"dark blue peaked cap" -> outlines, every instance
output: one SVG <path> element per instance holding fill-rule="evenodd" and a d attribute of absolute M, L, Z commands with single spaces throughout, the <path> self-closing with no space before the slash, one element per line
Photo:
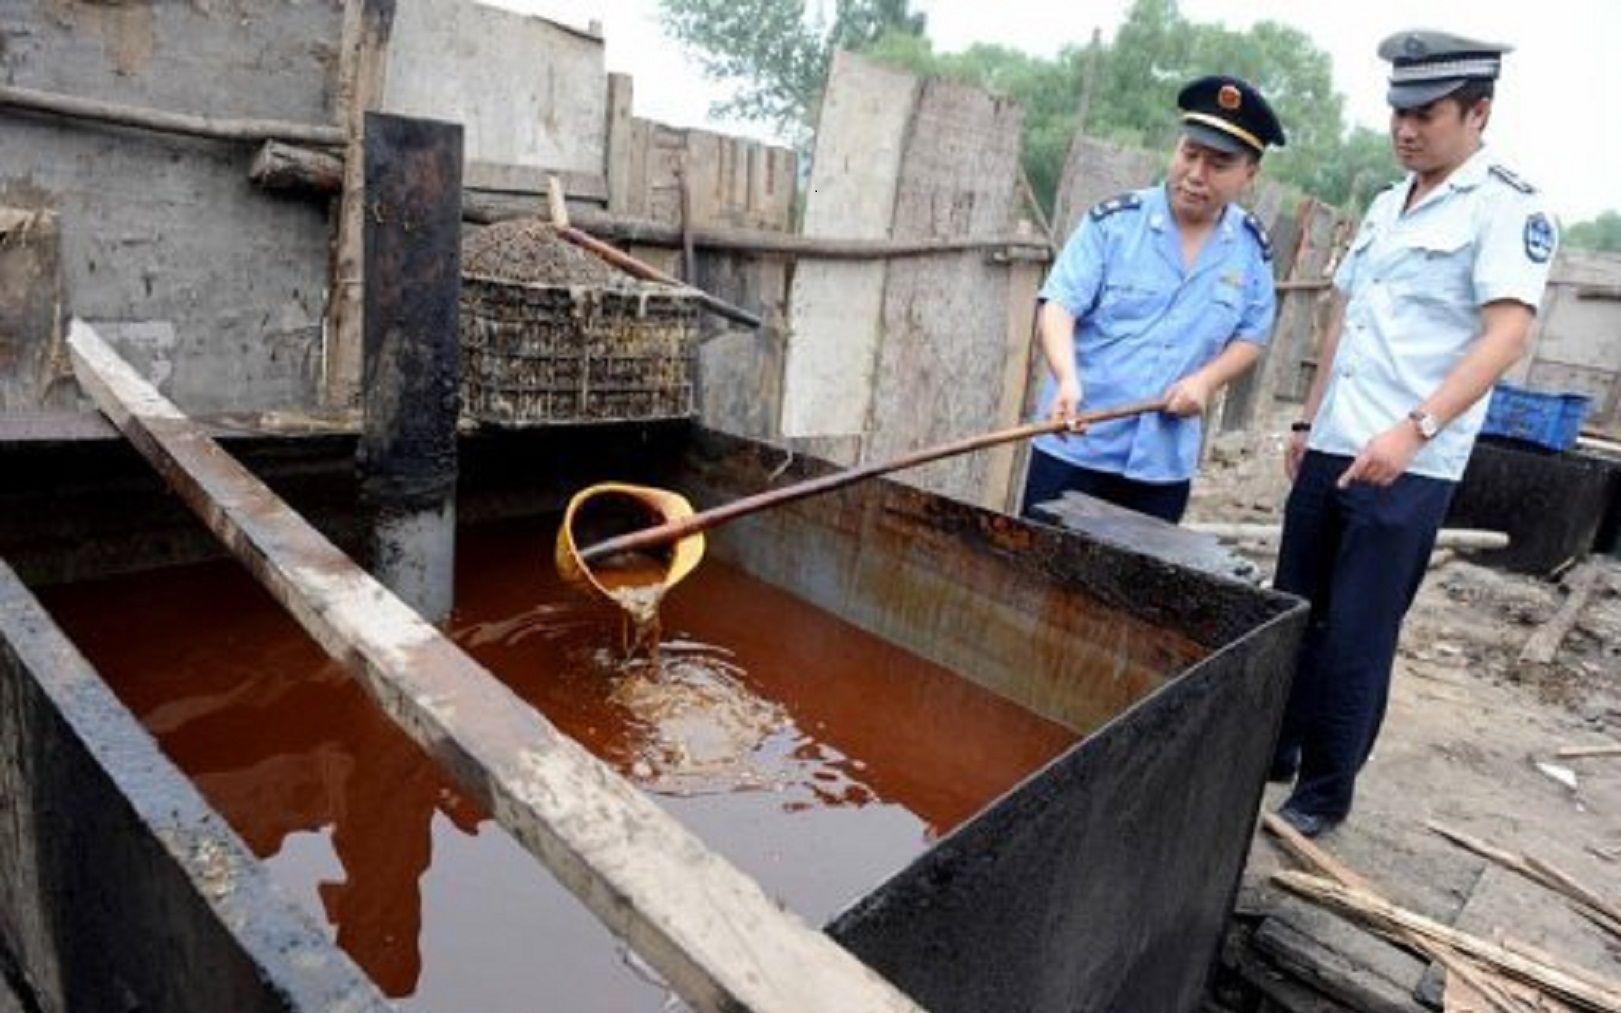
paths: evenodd
<path fill-rule="evenodd" d="M 1197 142 L 1228 152 L 1246 152 L 1259 157 L 1268 146 L 1280 147 L 1286 144 L 1285 134 L 1277 117 L 1262 95 L 1247 83 L 1235 77 L 1216 75 L 1200 78 L 1185 86 L 1177 96 L 1184 133 Z"/>
<path fill-rule="evenodd" d="M 1406 30 L 1387 37 L 1379 46 L 1378 56 L 1393 63 L 1387 100 L 1394 109 L 1403 110 L 1421 107 L 1449 95 L 1471 80 L 1494 80 L 1499 76 L 1502 54 L 1513 50 L 1509 45 L 1474 40 L 1442 32 L 1426 30 Z"/>

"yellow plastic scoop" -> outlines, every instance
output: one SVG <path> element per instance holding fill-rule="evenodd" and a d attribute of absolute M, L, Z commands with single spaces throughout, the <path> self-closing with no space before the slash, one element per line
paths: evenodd
<path fill-rule="evenodd" d="M 585 561 L 579 548 L 582 538 L 588 545 L 627 532 L 679 522 L 695 515 L 691 503 L 681 495 L 664 489 L 620 483 L 604 483 L 588 487 L 572 496 L 556 538 L 555 559 L 559 574 L 571 584 L 616 603 L 641 625 L 655 622 L 658 604 L 664 593 L 690 573 L 704 556 L 705 538 L 699 533 L 657 546 L 634 548 Z"/>

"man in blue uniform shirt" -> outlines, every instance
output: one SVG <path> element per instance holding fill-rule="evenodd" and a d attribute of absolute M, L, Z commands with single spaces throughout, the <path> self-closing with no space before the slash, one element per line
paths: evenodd
<path fill-rule="evenodd" d="M 1176 523 L 1186 508 L 1201 438 L 1201 416 L 1218 390 L 1256 363 L 1273 327 L 1275 302 L 1269 242 L 1259 222 L 1233 202 L 1256 175 L 1264 150 L 1286 140 L 1275 115 L 1260 93 L 1239 79 L 1212 75 L 1189 84 L 1178 94 L 1182 128 L 1164 184 L 1103 201 L 1085 216 L 1064 249 L 1040 293 L 1039 334 L 1051 376 L 1043 396 L 1043 411 L 1055 419 L 1165 395 L 1169 411 L 1095 425 L 1082 437 L 1046 436 L 1035 441 L 1024 498 L 1026 511 L 1071 489 Z"/>
<path fill-rule="evenodd" d="M 1273 765 L 1274 780 L 1296 780 L 1280 815 L 1311 837 L 1348 816 L 1357 772 L 1366 761 L 1382 721 L 1400 625 L 1425 573 L 1436 535 L 1482 422 L 1491 385 L 1523 354 L 1557 243 L 1556 227 L 1541 197 L 1482 146 L 1502 56 L 1508 47 L 1427 31 L 1406 31 L 1384 40 L 1379 55 L 1393 64 L 1388 95 L 1394 152 L 1409 176 L 1375 198 L 1334 278 L 1336 295 L 1317 373 L 1284 463 L 1292 480 L 1275 586 L 1310 599 L 1312 611 Z"/>

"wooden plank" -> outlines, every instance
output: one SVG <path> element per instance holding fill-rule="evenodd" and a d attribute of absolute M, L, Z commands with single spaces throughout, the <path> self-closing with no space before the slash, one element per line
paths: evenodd
<path fill-rule="evenodd" d="M 1280 540 L 1282 528 L 1280 524 L 1230 522 L 1190 522 L 1183 527 L 1230 541 L 1271 544 Z M 1487 550 L 1506 548 L 1510 543 L 1510 537 L 1504 532 L 1456 528 L 1444 528 L 1437 532 L 1436 547 L 1469 550 Z"/>
<path fill-rule="evenodd" d="M 1286 897 L 1261 925 L 1253 939 L 1254 947 L 1288 973 L 1332 998 L 1364 1013 L 1421 1013 L 1423 1008 L 1412 995 L 1425 970 L 1425 963 L 1343 919 Z"/>
<path fill-rule="evenodd" d="M 835 55 L 819 117 L 811 179 L 805 202 L 803 234 L 879 240 L 889 237 L 902 154 L 919 87 L 916 77 L 841 51 Z M 809 263 L 797 269 L 790 298 L 789 329 L 781 429 L 785 437 L 858 436 L 866 431 L 879 342 L 886 264 Z"/>
<path fill-rule="evenodd" d="M 884 288 L 881 327 L 864 458 L 878 461 L 994 427 L 1003 408 L 1010 268 L 972 253 L 890 262 Z M 1015 215 L 1024 112 L 1015 102 L 955 81 L 934 78 L 923 85 L 900 164 L 892 229 L 895 238 L 942 238 L 1007 232 Z M 998 506 L 1001 497 L 986 501 L 987 455 L 973 454 L 944 460 L 901 474 L 898 481 L 967 502 Z"/>
<path fill-rule="evenodd" d="M 1578 619 L 1599 578 L 1599 569 L 1594 561 L 1589 560 L 1580 565 L 1566 580 L 1567 596 L 1553 616 L 1536 629 L 1524 644 L 1519 656 L 1520 664 L 1548 664 L 1553 661 L 1561 644 Z"/>
<path fill-rule="evenodd" d="M 607 183 L 609 211 L 618 214 L 628 214 L 631 208 L 632 166 L 632 118 L 634 87 L 632 75 L 623 73 L 609 73 L 608 80 L 607 128 L 605 151 L 605 174 Z"/>
<path fill-rule="evenodd" d="M 68 367 L 62 342 L 64 293 L 61 265 L 62 236 L 58 212 L 44 208 L 0 207 L 0 415 L 50 408 L 68 408 L 76 398 L 71 383 L 66 383 Z"/>
<path fill-rule="evenodd" d="M 1572 758 L 1606 756 L 1621 756 L 1621 744 L 1607 744 L 1595 746 L 1572 746 L 1559 748 L 1554 755 L 1559 758 Z"/>
<path fill-rule="evenodd" d="M 129 368 L 86 324 L 74 320 L 68 340 L 80 382 L 97 404 L 223 542 L 332 657 L 346 662 L 377 705 L 440 764 L 469 795 L 697 1009 L 775 1011 L 914 1010 L 915 1005 L 833 941 L 782 909 L 757 884 L 710 850 L 662 809 L 522 702 L 480 665 L 358 567 Z"/>
<path fill-rule="evenodd" d="M 1621 988 L 1609 983 L 1597 988 L 1560 966 L 1551 966 L 1513 952 L 1500 945 L 1401 908 L 1367 892 L 1343 886 L 1326 879 L 1295 872 L 1274 872 L 1272 880 L 1294 893 L 1353 916 L 1383 931 L 1404 932 L 1436 943 L 1488 965 L 1492 969 L 1537 986 L 1560 998 L 1601 1013 L 1621 1013 Z"/>
<path fill-rule="evenodd" d="M 1001 395 L 996 408 L 992 428 L 1003 428 L 1016 424 L 1022 417 L 1026 400 L 1026 389 L 1033 359 L 1038 358 L 1035 351 L 1036 300 L 1044 273 L 1040 265 L 1023 262 L 1009 265 L 1006 302 L 1006 327 L 1002 357 Z M 1023 444 L 1011 444 L 986 452 L 984 485 L 978 502 L 990 509 L 1015 513 L 1022 492 L 1023 473 L 1018 466 Z"/>
<path fill-rule="evenodd" d="M 1051 249 L 1042 238 L 1018 233 L 938 238 L 902 239 L 871 239 L 807 236 L 769 229 L 697 225 L 690 231 L 697 249 L 752 254 L 777 254 L 801 259 L 867 261 L 936 256 L 975 251 L 999 262 L 1021 261 L 1046 264 L 1052 257 Z M 681 226 L 583 208 L 570 211 L 573 223 L 599 237 L 623 243 L 679 249 L 684 244 Z M 530 218 L 545 210 L 534 195 L 517 196 L 468 191 L 464 196 L 464 218 L 480 224 Z"/>
<path fill-rule="evenodd" d="M 1603 936 L 1538 885 L 1502 865 L 1488 863 L 1452 927 L 1480 938 L 1498 941 L 1507 949 L 1551 951 L 1574 973 L 1596 987 L 1601 983 L 1594 975 L 1615 965 Z M 1439 968 L 1432 967 L 1426 975 L 1438 980 L 1443 976 Z"/>
<path fill-rule="evenodd" d="M 607 129 L 604 43 L 599 37 L 574 33 L 546 19 L 467 0 L 416 0 L 396 4 L 395 27 L 390 49 L 384 111 L 463 124 L 467 160 L 548 167 L 598 176 L 603 171 Z"/>
<path fill-rule="evenodd" d="M 345 129 L 343 182 L 328 308 L 328 334 L 324 367 L 323 401 L 327 406 L 342 409 L 357 407 L 361 396 L 362 332 L 364 189 L 364 114 L 379 105 L 385 82 L 388 43 L 394 8 L 392 0 L 345 0 L 337 107 Z"/>
<path fill-rule="evenodd" d="M 605 203 L 610 199 L 608 181 L 600 174 L 565 171 L 526 165 L 474 161 L 467 163 L 463 183 L 470 189 L 523 194 L 543 194 L 548 192 L 548 179 L 554 177 L 561 181 L 565 196 L 571 199 Z"/>
<path fill-rule="evenodd" d="M 1254 1013 L 1362 1013 L 1306 985 L 1298 978 L 1281 970 L 1276 964 L 1260 955 L 1253 946 L 1240 943 L 1226 947 L 1222 960 L 1242 981 L 1259 994 L 1260 1002 Z"/>

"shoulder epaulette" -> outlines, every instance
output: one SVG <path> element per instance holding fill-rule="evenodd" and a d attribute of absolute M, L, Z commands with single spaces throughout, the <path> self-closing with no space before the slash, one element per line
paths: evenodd
<path fill-rule="evenodd" d="M 1246 212 L 1244 216 L 1244 223 L 1256 239 L 1261 249 L 1263 261 L 1270 262 L 1273 256 L 1272 246 L 1269 235 L 1260 220 L 1252 212 Z"/>
<path fill-rule="evenodd" d="M 1535 194 L 1537 189 L 1502 165 L 1494 164 L 1489 167 L 1489 173 L 1514 189 L 1524 194 Z"/>
<path fill-rule="evenodd" d="M 1123 210 L 1135 209 L 1141 206 L 1141 197 L 1137 194 L 1128 192 L 1100 202 L 1091 209 L 1090 216 L 1094 221 L 1098 221 Z"/>

